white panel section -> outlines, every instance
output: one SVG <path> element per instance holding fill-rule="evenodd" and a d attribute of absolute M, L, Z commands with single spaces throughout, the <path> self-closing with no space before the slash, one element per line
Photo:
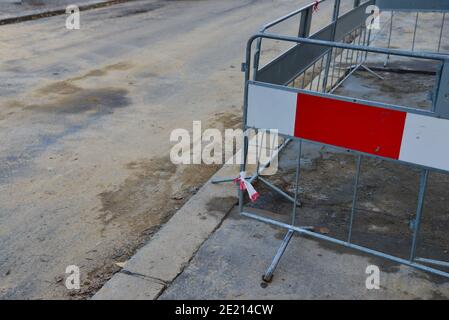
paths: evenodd
<path fill-rule="evenodd" d="M 250 84 L 249 86 L 248 99 L 248 105 L 247 122 L 248 126 L 263 129 L 277 129 L 282 134 L 293 136 L 294 132 L 297 101 L 297 93 Z"/>
<path fill-rule="evenodd" d="M 399 160 L 421 165 L 433 168 L 445 170 L 449 170 L 449 120 L 408 113 L 407 113 Z"/>

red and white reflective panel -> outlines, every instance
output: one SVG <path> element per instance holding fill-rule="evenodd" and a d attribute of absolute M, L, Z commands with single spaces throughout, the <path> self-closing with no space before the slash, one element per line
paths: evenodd
<path fill-rule="evenodd" d="M 378 107 L 307 94 L 249 84 L 247 124 L 250 128 L 277 129 L 279 133 L 352 150 L 420 165 L 449 171 L 449 120 L 437 118 Z"/>

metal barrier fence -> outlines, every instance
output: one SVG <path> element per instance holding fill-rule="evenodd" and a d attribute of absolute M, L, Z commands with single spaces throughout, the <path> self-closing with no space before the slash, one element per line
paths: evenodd
<path fill-rule="evenodd" d="M 264 281 L 271 281 L 275 269 L 295 232 L 361 251 L 449 278 L 449 273 L 431 266 L 449 267 L 449 262 L 417 257 L 416 252 L 429 171 L 449 172 L 449 143 L 445 137 L 449 132 L 449 63 L 449 56 L 440 54 L 378 47 L 373 47 L 371 30 L 366 26 L 366 20 L 369 16 L 369 6 L 377 4 L 383 10 L 412 10 L 417 11 L 434 10 L 445 12 L 449 9 L 447 1 L 420 1 L 416 0 L 402 1 L 354 1 L 354 8 L 343 15 L 339 13 L 341 1 L 335 0 L 331 24 L 310 36 L 309 32 L 316 6 L 326 0 L 321 0 L 295 11 L 265 26 L 263 30 L 249 39 L 246 51 L 246 61 L 242 67 L 245 74 L 244 115 L 244 130 L 259 130 L 277 129 L 285 141 L 279 148 L 279 152 L 293 139 L 299 141 L 294 194 L 290 195 L 260 176 L 264 168 L 257 168 L 255 175 L 247 179 L 251 182 L 257 179 L 293 203 L 290 224 L 262 216 L 245 205 L 244 190 L 239 190 L 239 210 L 242 215 L 286 229 L 286 234 L 279 249 L 264 276 Z M 409 259 L 402 258 L 353 243 L 352 238 L 353 221 L 356 210 L 361 164 L 364 157 L 373 157 L 418 168 L 421 172 L 419 186 L 418 202 L 413 227 L 413 235 Z M 356 168 L 347 238 L 342 240 L 314 232 L 308 228 L 295 225 L 297 212 L 300 201 L 298 192 L 301 170 L 302 141 L 340 148 L 356 155 Z M 370 54 L 379 54 L 391 57 L 403 57 L 429 60 L 437 66 L 435 74 L 436 79 L 433 91 L 430 97 L 432 106 L 430 110 L 335 95 L 335 89 L 343 83 L 357 70 L 362 69 L 381 79 L 383 78 L 364 64 Z M 263 41 L 268 39 L 295 44 L 295 45 L 261 68 L 259 62 Z M 265 32 L 270 28 L 300 15 L 299 30 L 297 37 L 279 35 Z M 248 148 L 248 135 L 245 134 L 242 171 L 246 171 L 246 155 Z M 348 128 L 348 122 L 357 123 L 356 129 Z M 255 42 L 254 55 L 252 49 Z"/>

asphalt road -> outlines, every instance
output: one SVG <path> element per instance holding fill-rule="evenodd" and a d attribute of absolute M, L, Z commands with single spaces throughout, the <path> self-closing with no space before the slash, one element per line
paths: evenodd
<path fill-rule="evenodd" d="M 230 127 L 240 122 L 243 80 L 240 67 L 247 38 L 263 24 L 308 2 L 292 0 L 211 0 L 207 1 L 140 1 L 82 12 L 80 30 L 66 30 L 64 15 L 0 27 L 0 242 L 0 298 L 81 298 L 90 296 L 119 268 L 115 263 L 124 261 L 156 231 L 158 226 L 169 218 L 217 168 L 212 166 L 194 167 L 176 167 L 169 162 L 170 132 L 175 128 L 192 129 L 192 120 L 203 120 L 203 126 Z M 81 271 L 81 291 L 68 291 L 64 285 L 65 270 L 68 265 L 78 265 Z"/>

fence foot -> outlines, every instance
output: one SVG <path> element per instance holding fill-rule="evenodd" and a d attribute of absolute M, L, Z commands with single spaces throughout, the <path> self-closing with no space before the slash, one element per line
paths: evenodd
<path fill-rule="evenodd" d="M 273 276 L 274 272 L 282 257 L 292 237 L 294 232 L 293 230 L 289 230 L 285 236 L 271 264 L 265 273 L 262 277 L 262 280 L 268 283 L 272 281 Z"/>

